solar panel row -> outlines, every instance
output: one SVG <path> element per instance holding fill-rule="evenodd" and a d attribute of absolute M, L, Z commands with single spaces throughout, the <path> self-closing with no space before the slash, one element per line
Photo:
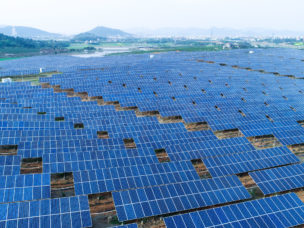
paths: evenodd
<path fill-rule="evenodd" d="M 117 168 L 108 168 L 89 171 L 74 172 L 75 191 L 76 195 L 87 194 L 116 191 L 128 189 L 140 188 L 150 186 L 161 185 L 195 180 L 199 179 L 199 177 L 191 163 L 192 162 L 171 162 L 173 163 L 154 164 L 142 166 L 133 166 Z"/>
<path fill-rule="evenodd" d="M 200 211 L 163 218 L 167 228 L 184 227 L 262 227 L 290 227 L 299 225 L 304 223 L 304 204 L 294 193 L 271 197 L 268 198 L 241 203 Z"/>
<path fill-rule="evenodd" d="M 113 192 L 113 197 L 119 221 L 123 221 L 136 219 L 170 213 L 219 204 L 221 204 L 246 199 L 251 197 L 240 181 L 236 176 L 229 176 L 225 177 L 215 178 L 210 179 L 191 181 L 180 183 L 151 187 L 146 188 Z"/>
<path fill-rule="evenodd" d="M 266 170 L 258 171 L 250 173 L 250 175 L 265 195 L 276 193 L 299 188 L 304 187 L 304 164 L 299 164 L 297 165 L 293 165 L 275 168 Z"/>
<path fill-rule="evenodd" d="M 237 154 L 226 156 L 204 159 L 203 161 L 211 174 L 214 177 L 229 175 L 234 174 L 245 173 L 254 170 L 258 170 L 294 163 L 296 163 L 300 161 L 288 148 L 284 147 L 279 147 L 275 148 L 271 148 L 262 150 L 258 150 Z"/>
<path fill-rule="evenodd" d="M 89 227 L 92 225 L 90 216 L 88 200 L 87 196 L 79 196 L 75 197 L 71 197 L 56 199 L 50 199 L 26 202 L 22 202 L 6 204 L 0 204 L 0 222 L 1 226 L 6 227 Z"/>

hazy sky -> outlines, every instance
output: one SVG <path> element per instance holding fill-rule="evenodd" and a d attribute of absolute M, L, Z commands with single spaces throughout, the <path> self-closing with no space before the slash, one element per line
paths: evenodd
<path fill-rule="evenodd" d="M 248 28 L 257 27 L 261 28 L 284 29 L 304 31 L 304 0 L 0 0 L 0 25 L 17 25 L 37 27 L 48 31 L 69 34 L 83 32 L 99 25 L 123 29 L 134 28 L 190 27 L 206 28 L 213 27 Z"/>

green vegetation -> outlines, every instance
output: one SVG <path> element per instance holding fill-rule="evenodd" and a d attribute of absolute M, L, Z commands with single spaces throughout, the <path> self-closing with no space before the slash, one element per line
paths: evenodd
<path fill-rule="evenodd" d="M 254 187 L 246 190 L 248 190 L 248 191 L 251 195 L 253 199 L 257 199 L 265 197 L 264 196 L 260 189 L 258 187 Z"/>
<path fill-rule="evenodd" d="M 267 38 L 259 40 L 256 41 L 262 45 L 259 46 L 264 47 L 274 47 L 289 48 L 304 49 L 304 41 L 303 39 L 295 38 Z"/>
<path fill-rule="evenodd" d="M 73 42 L 69 45 L 68 49 L 73 50 L 80 50 L 85 48 L 87 47 L 94 46 L 96 45 L 85 44 L 87 43 L 81 42 L 82 43 L 78 42 Z"/>
<path fill-rule="evenodd" d="M 296 46 L 304 46 L 304 42 L 298 42 L 293 44 Z"/>
<path fill-rule="evenodd" d="M 12 57 L 25 56 L 44 53 L 46 54 L 62 52 L 69 46 L 69 42 L 49 41 L 38 41 L 30 39 L 26 39 L 18 37 L 13 37 L 0 34 L 0 57 Z"/>
<path fill-rule="evenodd" d="M 17 76 L 13 76 L 9 77 L 14 81 L 17 82 L 21 82 L 30 81 L 32 85 L 37 85 L 41 84 L 39 82 L 39 78 L 44 77 L 50 77 L 55 74 L 61 74 L 61 72 L 44 72 L 46 73 L 42 73 L 35 75 L 36 74 L 30 75 Z"/>
<path fill-rule="evenodd" d="M 108 54 L 108 56 L 118 55 L 131 54 L 137 54 L 154 53 L 170 52 L 174 51 L 178 52 L 183 51 L 191 52 L 196 51 L 218 51 L 223 49 L 220 46 L 216 47 L 218 46 L 195 47 L 183 46 L 181 47 L 173 47 L 157 49 L 147 50 L 137 50 L 128 52 L 116 53 Z"/>
<path fill-rule="evenodd" d="M 210 38 L 200 39 L 172 38 L 135 38 L 127 35 L 122 38 L 107 38 L 101 36 L 93 29 L 94 33 L 90 32 L 79 34 L 69 41 L 39 41 L 28 39 L 19 38 L 7 36 L 0 34 L 0 61 L 7 60 L 18 57 L 49 54 L 79 54 L 105 51 L 109 55 L 132 54 L 138 54 L 158 52 L 183 51 L 217 51 L 227 49 L 239 49 L 280 47 L 304 49 L 304 44 L 303 40 L 293 38 L 283 39 L 277 38 L 257 39 L 253 38 L 249 39 L 235 38 L 211 39 Z M 96 30 L 105 32 L 102 28 Z"/>
<path fill-rule="evenodd" d="M 130 34 L 118 29 L 109 28 L 107 27 L 99 26 L 87 32 L 88 33 L 93 34 L 99 37 L 128 37 L 132 35 Z"/>
<path fill-rule="evenodd" d="M 37 41 L 30 39 L 23 39 L 25 38 L 7 36 L 2 34 L 0 34 L 0 48 L 23 48 L 32 49 L 51 48 L 64 48 L 68 46 L 69 46 L 69 43 L 68 42 L 48 41 Z"/>
<path fill-rule="evenodd" d="M 103 41 L 107 40 L 107 39 L 96 35 L 91 33 L 82 33 L 77 35 L 70 41 L 75 42 L 84 42 L 89 40 L 92 41 Z"/>
<path fill-rule="evenodd" d="M 4 61 L 9 60 L 18 59 L 18 57 L 8 57 L 6 58 L 0 58 L 0 61 Z"/>
<path fill-rule="evenodd" d="M 161 38 L 126 38 L 124 39 L 120 39 L 116 41 L 111 40 L 111 39 L 99 41 L 76 42 L 72 42 L 69 48 L 72 51 L 90 50 L 89 48 L 93 47 L 98 50 L 109 48 L 109 49 L 114 48 L 126 48 L 126 51 L 122 52 L 118 50 L 116 53 L 107 54 L 109 55 L 132 54 L 139 54 L 155 52 L 183 51 L 214 51 L 223 50 L 225 44 L 229 43 L 229 49 L 250 48 L 254 48 L 249 42 L 242 40 L 222 40 L 218 41 L 207 39 L 202 40 L 200 39 L 183 39 Z"/>
<path fill-rule="evenodd" d="M 123 223 L 119 222 L 119 221 L 117 216 L 113 216 L 110 221 L 110 224 L 115 225 L 120 225 Z"/>

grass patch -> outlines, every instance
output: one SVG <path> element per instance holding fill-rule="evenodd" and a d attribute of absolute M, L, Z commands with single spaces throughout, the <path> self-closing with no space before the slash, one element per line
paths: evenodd
<path fill-rule="evenodd" d="M 4 61 L 18 59 L 23 57 L 3 57 L 5 58 L 0 58 L 0 61 Z"/>
<path fill-rule="evenodd" d="M 33 53 L 39 53 L 40 51 L 40 49 L 38 48 L 31 48 L 15 47 L 5 47 L 0 49 L 0 54 L 5 54 L 7 53 L 16 54 Z"/>
<path fill-rule="evenodd" d="M 69 47 L 66 48 L 70 50 L 72 49 L 75 50 L 80 50 L 89 47 L 99 48 L 108 47 L 130 47 L 140 45 L 143 43 L 131 42 L 102 42 L 95 44 L 87 44 L 83 42 L 74 42 L 76 43 L 71 43 Z"/>
<path fill-rule="evenodd" d="M 163 52 L 182 51 L 190 52 L 209 51 L 218 51 L 222 50 L 222 47 L 218 45 L 211 46 L 211 45 L 209 46 L 183 46 L 169 47 L 165 47 L 157 48 L 149 50 L 138 50 L 126 52 L 114 53 L 108 54 L 107 56 L 121 55 L 134 54 L 142 54 L 158 52 L 159 53 Z"/>
<path fill-rule="evenodd" d="M 41 73 L 36 75 L 34 74 L 29 75 L 15 76 L 6 76 L 12 79 L 12 81 L 17 82 L 24 82 L 29 81 L 33 84 L 31 85 L 39 85 L 39 78 L 44 77 L 52 77 L 52 75 L 57 74 L 61 74 L 61 72 L 44 72 L 46 73 Z M 6 77 L 1 77 L 4 78 Z"/>
<path fill-rule="evenodd" d="M 92 47 L 95 45 L 91 45 L 83 43 L 71 43 L 69 47 L 66 48 L 69 49 L 76 49 L 74 50 L 83 49 L 88 47 Z"/>

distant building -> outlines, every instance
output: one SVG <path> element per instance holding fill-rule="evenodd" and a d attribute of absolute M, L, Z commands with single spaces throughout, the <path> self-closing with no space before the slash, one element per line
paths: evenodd
<path fill-rule="evenodd" d="M 17 37 L 17 32 L 15 27 L 13 25 L 12 30 L 12 35 L 13 37 Z"/>
<path fill-rule="evenodd" d="M 223 45 L 223 49 L 231 49 L 231 44 L 230 43 L 226 43 Z"/>

